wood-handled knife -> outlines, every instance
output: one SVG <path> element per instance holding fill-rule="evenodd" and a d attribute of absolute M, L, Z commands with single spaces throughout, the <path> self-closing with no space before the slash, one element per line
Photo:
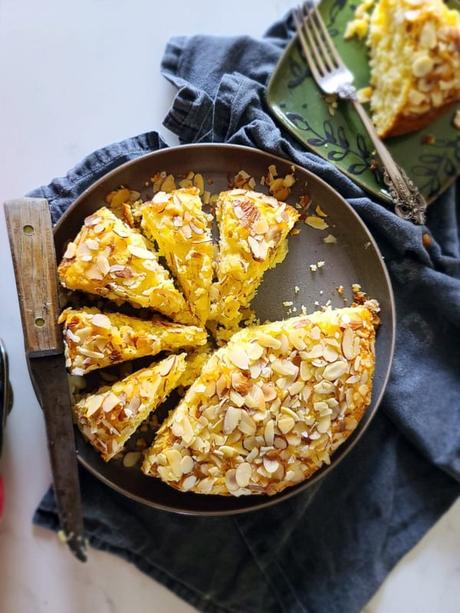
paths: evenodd
<path fill-rule="evenodd" d="M 56 259 L 50 214 L 47 200 L 25 198 L 5 202 L 5 213 L 14 267 L 22 321 L 26 354 L 31 378 L 35 392 L 44 413 L 55 494 L 61 528 L 70 549 L 79 560 L 86 561 L 86 548 L 84 536 L 80 492 L 69 386 L 65 363 L 62 334 L 58 324 L 59 308 Z"/>

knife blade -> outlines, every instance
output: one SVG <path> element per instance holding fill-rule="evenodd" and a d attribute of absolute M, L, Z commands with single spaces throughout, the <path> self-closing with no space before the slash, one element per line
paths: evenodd
<path fill-rule="evenodd" d="M 71 407 L 71 400 L 65 363 L 62 335 L 57 322 L 59 311 L 56 259 L 50 214 L 47 201 L 43 199 L 24 198 L 5 202 L 5 213 L 12 255 L 21 314 L 26 354 L 33 387 L 44 414 L 55 495 L 61 529 L 69 548 L 79 560 L 86 561 L 86 554 L 77 461 Z"/>

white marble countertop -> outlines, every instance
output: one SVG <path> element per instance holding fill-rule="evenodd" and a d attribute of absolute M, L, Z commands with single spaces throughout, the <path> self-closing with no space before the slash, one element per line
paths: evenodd
<path fill-rule="evenodd" d="M 108 143 L 155 128 L 172 144 L 176 140 L 160 126 L 174 92 L 159 73 L 159 64 L 165 44 L 171 35 L 180 33 L 259 34 L 292 4 L 286 0 L 235 0 L 223 3 L 206 0 L 158 2 L 146 0 L 0 0 L 0 201 L 17 196 L 64 173 L 85 154 Z M 92 550 L 86 566 L 74 561 L 53 533 L 31 527 L 31 517 L 50 480 L 43 421 L 26 370 L 16 294 L 3 217 L 0 222 L 1 298 L 0 333 L 8 347 L 15 398 L 14 410 L 8 423 L 6 446 L 0 468 L 6 483 L 6 514 L 0 526 L 0 613 L 85 613 L 92 610 L 98 613 L 145 612 L 187 613 L 192 608 L 127 563 L 114 556 Z M 458 502 L 397 566 L 366 608 L 367 613 L 430 612 L 456 613 L 460 599 L 460 506 Z"/>

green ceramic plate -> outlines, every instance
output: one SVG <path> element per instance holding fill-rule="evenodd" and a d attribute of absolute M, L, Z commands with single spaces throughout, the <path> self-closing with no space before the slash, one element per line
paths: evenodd
<path fill-rule="evenodd" d="M 268 85 L 267 102 L 273 113 L 284 126 L 307 147 L 334 164 L 363 188 L 380 198 L 389 199 L 380 174 L 370 169 L 372 145 L 358 116 L 346 101 L 339 101 L 335 114 L 331 116 L 323 96 L 310 74 L 295 37 L 281 58 Z M 460 175 L 460 131 L 453 127 L 452 120 L 456 108 L 451 108 L 448 112 L 425 129 L 406 135 L 387 139 L 386 143 L 395 159 L 405 170 L 422 192 L 428 202 L 432 201 Z M 342 58 L 354 74 L 356 87 L 361 88 L 369 83 L 368 55 L 365 43 L 356 39 L 345 41 L 343 35 L 347 23 L 353 15 L 359 1 L 335 0 L 323 0 L 318 8 Z M 426 135 L 434 135 L 434 144 L 423 143 Z M 460 0 L 452 0 L 447 4 L 460 9 Z"/>

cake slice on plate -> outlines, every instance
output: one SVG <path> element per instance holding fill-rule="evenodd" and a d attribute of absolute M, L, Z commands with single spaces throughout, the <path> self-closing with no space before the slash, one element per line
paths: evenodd
<path fill-rule="evenodd" d="M 136 307 L 144 307 L 154 309 L 176 321 L 187 324 L 195 322 L 182 294 L 177 290 L 169 273 L 159 262 L 150 242 L 136 230 L 131 228 L 104 207 L 85 219 L 84 225 L 74 241 L 69 243 L 58 269 L 59 278 L 63 286 L 72 290 L 79 290 L 104 297 L 119 303 L 125 301 Z"/>
<path fill-rule="evenodd" d="M 369 18 L 366 12 L 373 4 L 368 0 L 357 8 L 358 17 L 349 24 L 346 33 L 346 38 L 356 34 L 363 36 L 368 32 L 367 39 L 370 54 L 371 84 L 372 91 L 370 101 L 372 117 L 378 133 L 382 138 L 407 133 L 425 127 L 440 115 L 447 107 L 460 100 L 460 15 L 458 11 L 448 8 L 442 0 L 378 0 Z"/>
<path fill-rule="evenodd" d="M 172 411 L 160 428 L 152 445 L 146 452 L 142 470 L 148 475 L 158 477 L 176 489 L 204 494 L 232 495 L 275 494 L 306 479 L 325 464 L 329 464 L 331 454 L 354 431 L 371 400 L 373 375 L 375 364 L 374 345 L 378 306 L 373 300 L 366 305 L 326 311 L 241 330 L 206 362 L 198 378 L 176 409 Z"/>
<path fill-rule="evenodd" d="M 151 202 L 147 202 L 141 207 L 142 229 L 149 239 L 157 244 L 159 252 L 165 259 L 170 269 L 177 280 L 192 311 L 201 325 L 205 324 L 209 316 L 209 291 L 213 276 L 213 262 L 214 250 L 212 242 L 210 223 L 211 219 L 203 210 L 198 188 L 192 187 L 175 190 L 170 193 L 160 192 L 156 194 Z"/>
<path fill-rule="evenodd" d="M 69 308 L 62 312 L 58 322 L 63 324 L 66 364 L 72 375 L 83 375 L 93 370 L 106 367 L 118 363 L 150 355 L 152 356 L 164 351 L 174 352 L 180 349 L 187 349 L 205 345 L 207 340 L 207 334 L 204 329 L 194 326 L 187 326 L 159 318 L 146 320 L 119 313 L 108 312 L 104 313 L 96 308 L 84 307 L 79 309 Z"/>
<path fill-rule="evenodd" d="M 264 194 L 240 189 L 220 193 L 216 208 L 216 212 L 220 235 L 217 269 L 217 281 L 211 289 L 212 301 L 212 309 L 211 318 L 216 329 L 216 336 L 221 340 L 227 340 L 237 329 L 253 299 L 266 271 L 283 261 L 288 251 L 287 236 L 299 217 L 297 211 L 292 207 Z"/>
<path fill-rule="evenodd" d="M 77 424 L 83 435 L 101 455 L 104 460 L 108 461 L 122 449 L 127 441 L 151 412 L 157 408 L 168 396 L 177 385 L 181 375 L 184 372 L 186 353 L 176 355 L 172 355 L 157 363 L 147 368 L 137 371 L 110 387 L 102 387 L 97 393 L 86 396 L 74 406 L 74 416 Z"/>

